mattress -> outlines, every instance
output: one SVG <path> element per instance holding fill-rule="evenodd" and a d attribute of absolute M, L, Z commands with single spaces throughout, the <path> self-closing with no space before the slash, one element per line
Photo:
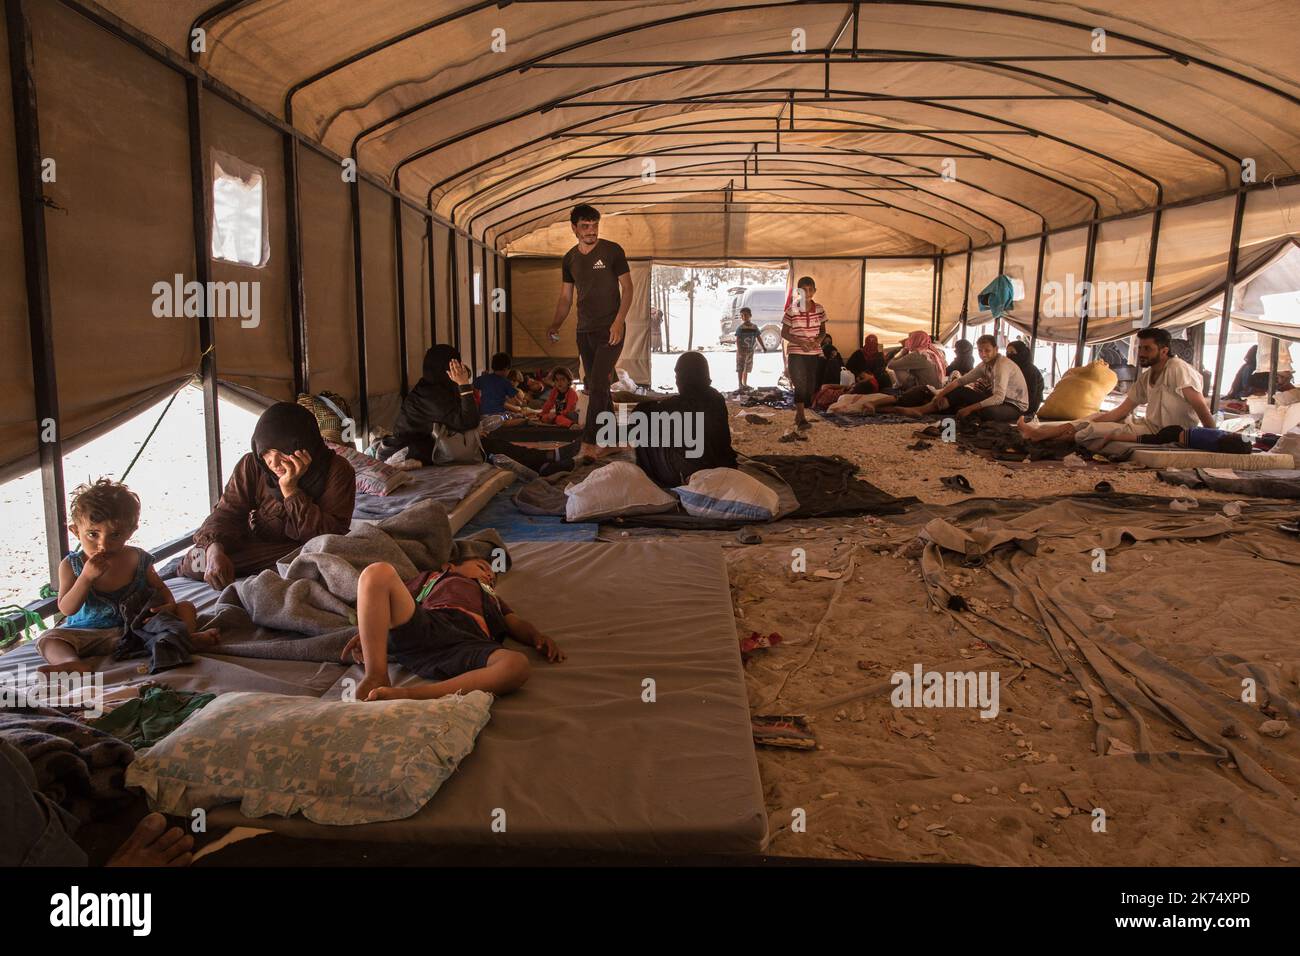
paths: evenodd
<path fill-rule="evenodd" d="M 213 827 L 252 826 L 299 837 L 414 843 L 441 846 L 546 847 L 668 854 L 758 852 L 766 842 L 766 813 L 752 740 L 748 704 L 721 546 L 706 541 L 642 541 L 612 543 L 528 543 L 512 548 L 515 564 L 498 589 L 515 610 L 557 640 L 569 656 L 565 663 L 550 665 L 535 656 L 531 680 L 520 692 L 497 700 L 475 748 L 431 802 L 410 819 L 349 827 L 326 827 L 298 818 L 246 818 L 232 804 L 210 809 L 208 819 Z M 654 687 L 654 702 L 643 701 L 646 686 Z M 341 682 L 323 696 L 341 697 Z M 504 832 L 494 831 L 493 820 L 504 820 Z M 260 669 L 266 662 L 248 661 L 244 665 Z M 408 674 L 401 683 L 419 682 Z"/>
<path fill-rule="evenodd" d="M 1230 454 L 1179 448 L 1139 448 L 1132 451 L 1128 460 L 1145 467 L 1164 469 L 1229 468 L 1238 471 L 1273 469 L 1289 469 L 1296 466 L 1292 455 L 1274 453 Z"/>
<path fill-rule="evenodd" d="M 411 472 L 411 479 L 387 496 L 357 493 L 353 516 L 353 528 L 360 523 L 370 523 L 403 511 L 419 501 L 432 500 L 442 503 L 450 514 L 475 491 L 491 480 L 499 480 L 502 474 L 513 475 L 486 463 L 424 467 Z"/>

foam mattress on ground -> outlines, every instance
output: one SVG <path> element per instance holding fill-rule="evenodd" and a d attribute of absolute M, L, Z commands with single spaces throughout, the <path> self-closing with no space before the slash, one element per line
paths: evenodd
<path fill-rule="evenodd" d="M 373 522 L 400 512 L 421 501 L 432 500 L 442 503 L 450 514 L 475 491 L 493 479 L 503 474 L 513 476 L 486 463 L 431 466 L 413 470 L 411 479 L 386 497 L 362 493 L 356 495 L 352 524 Z"/>
<path fill-rule="evenodd" d="M 1247 455 L 1230 454 L 1178 448 L 1136 448 L 1127 460 L 1146 467 L 1166 469 L 1217 468 L 1229 468 L 1237 470 L 1288 469 L 1295 467 L 1293 455 L 1270 453 L 1255 453 Z"/>
<path fill-rule="evenodd" d="M 519 693 L 498 699 L 473 751 L 427 806 L 406 820 L 347 827 L 322 827 L 300 818 L 246 818 L 230 805 L 209 810 L 210 826 L 253 826 L 302 837 L 505 847 L 554 847 L 656 853 L 753 852 L 765 843 L 766 814 L 752 741 L 748 705 L 722 549 L 709 541 L 638 541 L 613 543 L 531 543 L 512 548 L 515 564 L 498 588 L 514 610 L 556 639 L 569 656 L 565 663 L 550 665 L 535 656 L 531 680 Z M 655 681 L 655 703 L 642 701 L 645 680 Z M 492 829 L 504 810 L 505 832 Z"/>

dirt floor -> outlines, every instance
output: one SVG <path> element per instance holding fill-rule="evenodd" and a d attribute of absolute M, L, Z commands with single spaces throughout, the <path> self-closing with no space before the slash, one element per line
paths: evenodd
<path fill-rule="evenodd" d="M 1300 859 L 1300 826 L 1293 805 L 1257 794 L 1227 760 L 1215 765 L 1179 732 L 1151 727 L 1155 748 L 1179 755 L 1147 762 L 1097 754 L 1097 721 L 1124 717 L 1111 707 L 1098 716 L 1076 680 L 1013 664 L 928 601 L 917 562 L 897 553 L 916 533 L 890 518 L 788 520 L 761 528 L 762 543 L 742 546 L 731 534 L 715 533 L 727 552 L 738 632 L 781 633 L 784 643 L 750 655 L 745 669 L 751 706 L 756 714 L 806 714 L 819 742 L 816 751 L 757 748 L 774 855 L 997 865 L 1288 865 Z M 792 411 L 757 410 L 773 415 L 773 425 L 733 425 L 734 444 L 742 453 L 836 453 L 861 465 L 863 477 L 892 493 L 943 505 L 966 497 L 939 486 L 939 476 L 962 472 L 981 496 L 1030 498 L 1089 491 L 1104 477 L 1120 492 L 1171 497 L 1191 497 L 1189 490 L 1160 483 L 1153 472 L 1096 464 L 1074 469 L 1057 462 L 1021 465 L 993 462 L 939 443 L 925 452 L 906 451 L 919 425 L 874 425 L 844 429 L 822 421 L 797 445 L 776 442 L 792 421 Z M 1219 657 L 1221 638 L 1259 612 L 1260 640 L 1248 648 L 1227 647 L 1282 670 L 1292 701 L 1300 659 L 1294 643 L 1297 604 L 1287 602 L 1269 612 L 1227 601 L 1180 645 L 1177 595 L 1162 595 L 1151 622 L 1163 643 L 1159 652 L 1188 668 Z M 896 710 L 889 702 L 889 675 L 918 663 L 935 670 L 999 670 L 1002 712 L 988 721 L 968 709 Z M 983 570 L 960 574 L 964 597 L 984 602 L 990 613 L 1028 620 L 1008 605 L 1008 590 Z M 1115 555 L 1109 601 L 1132 601 L 1125 588 L 1153 559 L 1136 546 Z M 1201 514 L 1219 510 L 1231 497 L 1197 491 Z M 801 575 L 791 569 L 793 547 L 805 548 L 808 564 Z M 1293 569 L 1281 592 L 1300 596 L 1300 569 Z M 1107 813 L 1105 832 L 1097 830 L 1097 806 Z M 1210 668 L 1202 678 L 1211 684 L 1224 676 Z M 1246 580 L 1259 567 L 1241 561 Z"/>

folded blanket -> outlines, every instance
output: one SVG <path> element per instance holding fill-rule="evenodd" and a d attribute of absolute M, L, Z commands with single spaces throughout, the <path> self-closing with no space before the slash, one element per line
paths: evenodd
<path fill-rule="evenodd" d="M 492 557 L 497 548 L 510 560 L 504 544 L 495 531 L 487 530 L 471 538 L 453 540 L 445 508 L 437 502 L 426 501 L 372 525 L 364 525 L 346 535 L 323 535 L 312 539 L 272 569 L 241 580 L 226 589 L 211 614 L 201 618 L 201 627 L 217 626 L 223 632 L 220 654 L 275 659 L 337 662 L 347 640 L 355 633 L 357 583 L 364 567 L 376 562 L 390 562 L 403 580 L 470 556 Z"/>
<path fill-rule="evenodd" d="M 0 737 L 23 753 L 33 769 L 39 790 L 52 801 L 70 812 L 83 823 L 111 815 L 134 799 L 124 786 L 125 771 L 136 755 L 130 745 L 119 739 L 48 708 L 31 707 L 0 710 Z"/>

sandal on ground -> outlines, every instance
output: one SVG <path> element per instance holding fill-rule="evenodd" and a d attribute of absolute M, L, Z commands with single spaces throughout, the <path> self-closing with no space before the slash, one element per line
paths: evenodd
<path fill-rule="evenodd" d="M 960 474 L 951 476 L 943 477 L 939 480 L 943 486 L 953 490 L 965 493 L 973 493 L 974 490 L 968 479 L 963 475 Z"/>

